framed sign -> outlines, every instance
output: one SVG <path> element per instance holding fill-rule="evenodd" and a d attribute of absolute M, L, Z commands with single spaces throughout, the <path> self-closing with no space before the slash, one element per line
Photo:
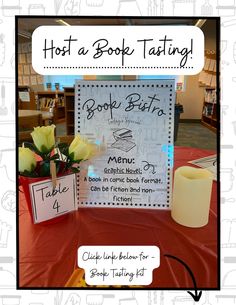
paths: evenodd
<path fill-rule="evenodd" d="M 93 165 L 88 166 L 88 171 L 81 170 L 78 176 L 78 194 L 79 206 L 146 208 L 165 209 L 170 207 L 172 170 L 173 164 L 173 146 L 174 112 L 175 97 L 174 80 L 156 80 L 144 81 L 139 80 L 135 81 L 77 81 L 76 85 L 75 122 L 75 133 L 79 132 L 97 143 L 105 142 L 106 152 L 93 161 Z"/>

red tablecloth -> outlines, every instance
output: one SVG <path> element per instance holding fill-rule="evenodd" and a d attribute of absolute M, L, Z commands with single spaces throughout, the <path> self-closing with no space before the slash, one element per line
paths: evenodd
<path fill-rule="evenodd" d="M 188 288 L 193 287 L 192 279 L 184 267 L 177 261 L 164 257 L 164 254 L 170 254 L 179 258 L 189 265 L 194 274 L 199 288 L 217 288 L 218 277 L 217 260 L 217 186 L 215 181 L 213 185 L 209 223 L 204 227 L 195 229 L 182 226 L 173 221 L 168 210 L 123 209 L 99 208 L 84 208 L 71 214 L 61 222 L 49 225 L 32 225 L 23 193 L 20 193 L 19 212 L 19 287 L 63 287 L 76 267 L 77 248 L 82 245 L 156 245 L 160 248 L 161 256 L 160 267 L 153 272 L 153 281 L 150 287 L 163 288 Z M 191 148 L 175 147 L 175 168 L 180 166 L 187 165 L 187 161 L 211 155 L 215 152 Z"/>

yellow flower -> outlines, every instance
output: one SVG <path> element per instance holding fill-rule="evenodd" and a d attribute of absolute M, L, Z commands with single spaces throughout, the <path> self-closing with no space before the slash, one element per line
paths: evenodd
<path fill-rule="evenodd" d="M 47 153 L 51 151 L 55 144 L 55 138 L 54 133 L 55 125 L 49 125 L 51 126 L 46 126 L 38 127 L 34 128 L 34 130 L 31 134 L 34 143 L 38 150 L 43 153 Z"/>
<path fill-rule="evenodd" d="M 22 172 L 27 171 L 31 172 L 35 169 L 36 165 L 36 159 L 34 154 L 29 148 L 19 147 L 19 172 Z"/>
<path fill-rule="evenodd" d="M 69 156 L 70 154 L 73 161 L 82 160 L 86 160 L 91 156 L 92 150 L 92 146 L 86 140 L 82 139 L 80 135 L 77 135 L 72 142 L 69 147 Z"/>
<path fill-rule="evenodd" d="M 98 155 L 98 145 L 90 143 L 88 143 L 89 154 L 87 158 L 88 159 L 90 159 Z"/>

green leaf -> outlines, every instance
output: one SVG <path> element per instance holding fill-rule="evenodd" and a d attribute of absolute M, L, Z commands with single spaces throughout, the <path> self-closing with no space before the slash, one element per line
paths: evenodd
<path fill-rule="evenodd" d="M 58 146 L 58 148 L 62 154 L 68 157 L 69 155 L 69 145 L 66 143 L 58 143 L 57 148 Z"/>
<path fill-rule="evenodd" d="M 44 153 L 40 152 L 34 144 L 29 142 L 24 142 L 24 147 L 28 148 L 44 159 L 45 157 Z"/>
<path fill-rule="evenodd" d="M 80 170 L 79 169 L 75 167 L 71 167 L 71 171 L 74 173 L 78 173 Z"/>
<path fill-rule="evenodd" d="M 66 148 L 62 150 L 60 150 L 62 154 L 66 156 L 67 158 L 69 155 L 69 150 L 70 149 Z"/>
<path fill-rule="evenodd" d="M 44 155 L 47 154 L 52 151 L 53 147 L 49 149 L 44 145 L 41 146 L 41 151 Z"/>
<path fill-rule="evenodd" d="M 71 161 L 74 161 L 74 153 L 73 151 L 70 155 L 69 153 L 69 157 Z"/>
<path fill-rule="evenodd" d="M 37 173 L 36 172 L 32 172 L 25 170 L 24 172 L 20 172 L 20 175 L 27 177 L 31 177 L 34 178 L 39 177 Z"/>
<path fill-rule="evenodd" d="M 40 161 L 40 166 L 39 173 L 41 177 L 46 177 L 50 176 L 50 163 L 47 161 L 42 161 L 41 163 Z"/>
<path fill-rule="evenodd" d="M 73 164 L 76 164 L 74 163 L 78 164 L 83 161 L 85 160 L 81 159 L 78 159 L 80 160 L 73 160 Z"/>

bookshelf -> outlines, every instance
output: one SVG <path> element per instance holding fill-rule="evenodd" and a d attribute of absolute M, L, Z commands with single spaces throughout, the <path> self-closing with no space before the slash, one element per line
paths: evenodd
<path fill-rule="evenodd" d="M 64 91 L 39 91 L 35 92 L 35 99 L 37 104 L 37 108 L 40 110 L 45 110 L 52 111 L 54 114 L 54 122 L 57 123 L 61 121 L 65 120 L 65 112 L 64 95 Z"/>
<path fill-rule="evenodd" d="M 213 131 L 216 131 L 217 127 L 217 113 L 216 100 L 217 102 L 216 95 L 216 89 L 214 88 L 205 88 L 204 96 L 204 100 L 202 114 L 202 119 L 201 121 L 203 125 L 207 127 Z"/>
<path fill-rule="evenodd" d="M 216 76 L 217 66 L 216 55 L 215 51 L 211 50 L 206 50 L 205 53 L 205 61 L 203 71 L 200 73 L 199 78 L 199 85 L 203 87 L 204 87 L 204 99 L 203 103 L 201 123 L 208 128 L 213 131 L 216 132 L 217 128 L 217 101 L 216 80 Z"/>
<path fill-rule="evenodd" d="M 64 93 L 65 109 L 66 127 L 67 135 L 74 135 L 74 99 L 75 95 L 74 91 L 74 87 L 64 87 Z"/>

